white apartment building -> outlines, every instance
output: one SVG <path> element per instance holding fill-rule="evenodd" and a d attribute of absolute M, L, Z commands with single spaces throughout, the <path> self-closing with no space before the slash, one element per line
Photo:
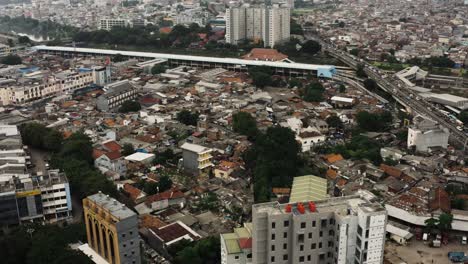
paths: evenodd
<path fill-rule="evenodd" d="M 126 19 L 112 18 L 103 18 L 99 20 L 98 25 L 98 29 L 102 30 L 106 30 L 108 31 L 112 29 L 114 27 L 125 27 L 128 25 L 128 21 Z"/>
<path fill-rule="evenodd" d="M 416 116 L 413 120 L 413 125 L 408 128 L 408 135 L 407 144 L 408 148 L 415 147 L 417 151 L 426 152 L 432 147 L 438 147 L 447 148 L 450 134 L 449 130 L 446 128 L 441 126 L 436 122 L 425 118 L 421 116 Z"/>
<path fill-rule="evenodd" d="M 209 18 L 209 12 L 203 10 L 203 8 L 193 8 L 195 9 L 190 9 L 180 12 L 179 11 L 175 17 L 175 20 L 176 24 L 191 25 L 189 24 L 195 23 L 199 25 L 200 27 L 204 27 L 207 23 Z"/>
<path fill-rule="evenodd" d="M 236 45 L 243 40 L 250 40 L 257 41 L 264 40 L 264 47 L 272 47 L 281 42 L 289 39 L 290 35 L 290 8 L 286 7 L 281 7 L 277 5 L 267 7 L 263 6 L 257 7 L 251 7 L 248 5 L 244 5 L 239 7 L 232 7 L 226 10 L 226 42 Z"/>
<path fill-rule="evenodd" d="M 74 90 L 86 87 L 94 82 L 93 73 L 91 72 L 85 72 L 65 71 L 48 77 L 46 76 L 40 76 L 43 78 L 24 78 L 16 80 L 13 84 L 9 83 L 4 86 L 0 86 L 0 103 L 3 105 L 24 104 L 59 95 L 62 93 L 73 92 Z"/>
<path fill-rule="evenodd" d="M 277 202 L 272 202 L 253 205 L 252 211 L 253 215 L 252 242 L 252 263 L 259 264 L 285 264 L 308 263 L 317 264 L 322 263 L 355 264 L 378 264 L 383 263 L 384 248 L 387 217 L 387 212 L 376 200 L 375 196 L 367 191 L 359 190 L 355 195 L 333 198 L 312 202 L 307 201 L 290 204 L 281 204 Z M 221 262 L 227 264 L 240 262 L 229 262 L 226 256 Z"/>

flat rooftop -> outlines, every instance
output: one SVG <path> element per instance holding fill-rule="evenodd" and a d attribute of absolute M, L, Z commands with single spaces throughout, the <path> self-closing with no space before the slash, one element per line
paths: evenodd
<path fill-rule="evenodd" d="M 243 65 L 252 66 L 267 66 L 277 68 L 283 68 L 303 70 L 326 70 L 334 72 L 335 71 L 335 67 L 331 65 L 321 65 L 298 63 L 277 62 L 249 60 L 233 58 L 226 58 L 186 55 L 170 54 L 160 53 L 144 52 L 126 51 L 118 50 L 98 49 L 86 48 L 66 47 L 52 46 L 41 45 L 33 47 L 33 49 L 39 51 L 75 52 L 76 53 L 85 53 L 103 55 L 115 55 L 120 54 L 125 56 L 158 59 L 176 60 L 197 61 L 210 63 L 231 64 L 243 66 Z"/>
<path fill-rule="evenodd" d="M 137 214 L 128 208 L 123 204 L 116 200 L 115 199 L 103 194 L 104 193 L 99 192 L 99 193 L 92 195 L 88 196 L 87 198 L 103 208 L 107 210 L 114 216 L 122 220 L 133 216 Z"/>
<path fill-rule="evenodd" d="M 289 198 L 290 203 L 308 201 L 314 201 L 323 200 L 328 197 L 327 192 L 327 180 L 316 176 L 308 175 L 306 176 L 301 176 L 293 178 L 293 183 L 291 192 L 290 199 Z"/>
<path fill-rule="evenodd" d="M 349 209 L 355 212 L 359 209 L 369 213 L 382 211 L 386 210 L 379 204 L 371 201 L 376 197 L 367 191 L 359 190 L 357 195 L 330 198 L 317 201 L 313 201 L 316 207 L 316 212 L 311 212 L 308 206 L 308 202 L 303 202 L 305 210 L 304 214 L 308 214 L 328 212 L 333 212 L 340 215 L 349 215 Z M 275 215 L 286 214 L 286 206 L 289 204 L 281 204 L 278 202 L 268 202 L 270 203 L 255 204 L 252 206 L 255 211 L 262 213 L 267 213 L 270 215 Z M 297 203 L 289 203 L 292 207 L 291 214 L 299 215 L 300 213 L 297 208 Z"/>

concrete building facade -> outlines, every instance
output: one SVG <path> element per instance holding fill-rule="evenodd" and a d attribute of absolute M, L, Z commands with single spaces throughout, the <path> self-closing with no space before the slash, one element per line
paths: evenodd
<path fill-rule="evenodd" d="M 417 151 L 426 152 L 432 147 L 438 147 L 447 148 L 449 139 L 450 133 L 448 129 L 441 126 L 433 120 L 426 119 L 421 116 L 416 116 L 413 120 L 413 125 L 408 128 L 408 137 L 407 142 L 408 148 L 415 147 Z"/>
<path fill-rule="evenodd" d="M 128 80 L 121 81 L 115 82 L 105 86 L 106 93 L 97 98 L 97 108 L 101 111 L 109 111 L 117 108 L 121 106 L 125 102 L 130 100 L 134 100 L 137 96 L 137 92 L 135 88 L 130 84 Z"/>
<path fill-rule="evenodd" d="M 86 228 L 88 243 L 92 249 L 106 260 L 110 264 L 141 264 L 140 251 L 140 247 L 138 231 L 138 219 L 136 213 L 131 210 L 116 200 L 100 192 L 99 193 L 89 196 L 83 200 L 83 205 Z"/>
<path fill-rule="evenodd" d="M 129 24 L 127 20 L 123 19 L 104 18 L 102 18 L 101 20 L 100 18 L 98 25 L 98 29 L 102 30 L 106 30 L 108 31 L 112 29 L 114 27 L 124 27 L 128 25 Z"/>
<path fill-rule="evenodd" d="M 202 146 L 194 144 L 189 143 L 185 143 L 180 147 L 183 151 L 183 168 L 187 171 L 193 173 L 197 175 L 201 174 L 208 168 L 212 167 L 214 165 L 211 161 L 212 155 L 211 156 L 212 149 Z"/>
<path fill-rule="evenodd" d="M 387 220 L 387 212 L 379 203 L 375 202 L 375 196 L 369 192 L 360 190 L 356 195 L 328 199 L 314 202 L 307 202 L 291 204 L 281 204 L 274 202 L 253 205 L 252 256 L 252 262 L 257 264 L 276 263 L 286 264 L 293 263 L 336 263 L 340 264 L 353 263 L 365 263 L 374 264 L 383 263 L 385 235 L 385 228 Z"/>

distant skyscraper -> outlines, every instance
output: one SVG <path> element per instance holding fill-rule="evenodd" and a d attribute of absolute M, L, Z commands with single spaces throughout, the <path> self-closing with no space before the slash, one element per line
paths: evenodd
<path fill-rule="evenodd" d="M 276 5 L 268 7 L 263 6 L 259 7 L 251 7 L 247 5 L 239 7 L 231 7 L 226 12 L 226 42 L 237 45 L 241 40 L 251 40 L 256 41 L 263 40 L 265 47 L 272 47 L 281 42 L 289 39 L 290 35 L 290 8 Z"/>
<path fill-rule="evenodd" d="M 83 200 L 83 204 L 86 227 L 87 237 L 89 246 L 111 264 L 141 264 L 138 230 L 138 221 L 136 213 L 129 209 L 124 205 L 112 198 L 99 192 L 99 193 L 89 196 Z"/>

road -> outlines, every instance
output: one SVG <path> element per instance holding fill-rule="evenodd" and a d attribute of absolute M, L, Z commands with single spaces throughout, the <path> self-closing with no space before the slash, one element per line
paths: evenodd
<path fill-rule="evenodd" d="M 417 96 L 400 80 L 394 75 L 388 76 L 382 71 L 368 63 L 364 60 L 356 57 L 346 52 L 337 49 L 331 45 L 319 40 L 323 50 L 328 52 L 332 56 L 339 59 L 352 68 L 357 69 L 358 65 L 362 65 L 366 74 L 372 79 L 385 91 L 393 96 L 401 104 L 409 108 L 416 113 L 431 119 L 437 122 L 450 130 L 450 139 L 459 145 L 465 147 L 468 140 L 467 135 L 463 132 L 458 130 L 456 124 L 452 123 L 448 117 L 447 117 L 431 104 L 423 100 L 416 100 Z"/>

